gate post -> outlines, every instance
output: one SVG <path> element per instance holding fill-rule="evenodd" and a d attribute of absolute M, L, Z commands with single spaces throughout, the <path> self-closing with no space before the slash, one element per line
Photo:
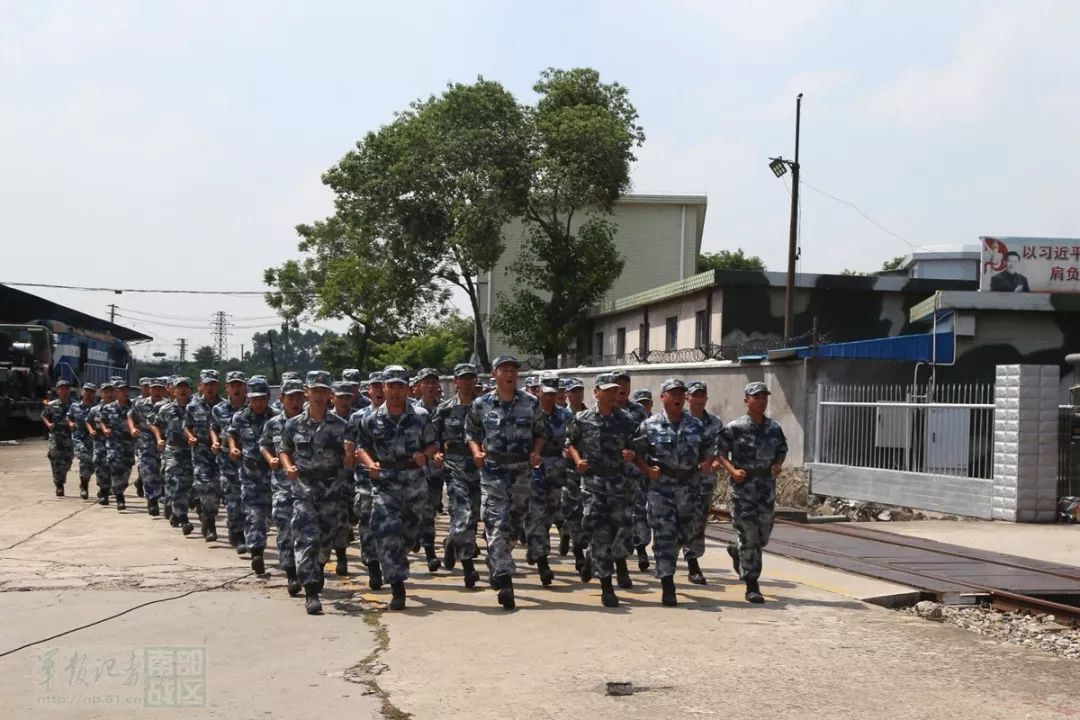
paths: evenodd
<path fill-rule="evenodd" d="M 1059 372 L 1058 366 L 1036 365 L 1000 365 L 996 367 L 994 426 L 994 474 L 991 506 L 993 519 L 1021 522 L 1045 522 L 1055 520 L 1057 497 L 1057 415 Z"/>

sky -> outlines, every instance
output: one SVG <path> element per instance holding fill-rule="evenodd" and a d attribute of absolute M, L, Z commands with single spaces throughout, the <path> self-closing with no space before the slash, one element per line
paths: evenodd
<path fill-rule="evenodd" d="M 770 271 L 786 268 L 790 185 L 769 172 L 768 157 L 793 154 L 795 95 L 803 92 L 800 272 L 876 271 L 884 261 L 918 248 L 977 244 L 980 234 L 1080 237 L 1074 190 L 1080 182 L 1080 54 L 1074 50 L 1080 3 L 1064 1 L 848 2 L 833 1 L 507 2 L 217 2 L 0 0 L 0 281 L 121 288 L 260 291 L 264 269 L 298 256 L 294 226 L 330 215 L 333 200 L 319 177 L 362 137 L 414 100 L 479 76 L 501 82 L 523 102 L 533 102 L 532 86 L 542 68 L 590 66 L 628 88 L 647 136 L 633 171 L 633 192 L 706 194 L 709 198 L 702 250 L 743 249 L 764 259 Z M 155 336 L 136 356 L 209 344 L 212 313 L 223 309 L 231 315 L 230 353 L 276 322 L 260 296 L 164 295 L 23 288 L 101 318 L 115 302 L 118 322 Z"/>

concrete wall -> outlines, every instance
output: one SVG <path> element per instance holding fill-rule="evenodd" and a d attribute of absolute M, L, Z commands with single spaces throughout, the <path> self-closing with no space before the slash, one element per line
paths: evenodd
<path fill-rule="evenodd" d="M 1057 366 L 1017 365 L 997 366 L 995 390 L 994 479 L 993 518 L 1021 522 L 1050 522 L 1056 518 L 1058 454 L 1058 390 L 1059 372 Z"/>
<path fill-rule="evenodd" d="M 918 509 L 988 519 L 992 517 L 993 480 L 955 477 L 817 463 L 809 463 L 810 475 L 810 492 L 816 494 L 902 506 Z"/>

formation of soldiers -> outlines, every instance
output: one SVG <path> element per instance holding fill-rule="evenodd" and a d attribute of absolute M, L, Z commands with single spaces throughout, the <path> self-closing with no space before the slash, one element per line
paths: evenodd
<path fill-rule="evenodd" d="M 267 378 L 226 372 L 224 400 L 218 371 L 202 370 L 197 384 L 184 377 L 140 379 L 141 396 L 132 401 L 123 377 L 98 386 L 83 384 L 78 401 L 62 379 L 44 413 L 56 496 L 64 496 L 68 472 L 77 457 L 81 498 L 89 500 L 89 482 L 96 475 L 96 502 L 123 510 L 132 469 L 137 467 L 136 494 L 145 498 L 148 515 L 163 516 L 186 536 L 194 532 L 196 518 L 206 543 L 218 541 L 217 517 L 224 502 L 228 541 L 262 576 L 270 521 L 274 523 L 278 558 L 290 596 L 304 595 L 306 612 L 320 614 L 324 569 L 334 555 L 336 575 L 348 575 L 347 547 L 355 540 L 372 589 L 391 586 L 390 609 L 404 609 L 411 554 L 422 551 L 430 573 L 460 565 L 465 588 L 480 582 L 478 529 L 482 520 L 487 581 L 504 609 L 515 608 L 513 550 L 520 543 L 544 586 L 553 583 L 551 529 L 557 528 L 559 555 L 573 555 L 579 580 L 599 579 L 603 606 L 619 606 L 615 589 L 634 586 L 626 562 L 634 556 L 642 573 L 654 565 L 666 607 L 677 605 L 674 575 L 681 550 L 690 583 L 707 584 L 699 563 L 720 468 L 730 475 L 735 542 L 726 549 L 752 603 L 764 603 L 757 578 L 774 519 L 775 480 L 788 450 L 782 428 L 766 414 L 770 392 L 763 383 L 751 383 L 744 390 L 746 414 L 726 424 L 706 410 L 708 390 L 704 383 L 665 379 L 655 408 L 650 390 L 632 391 L 630 373 L 618 371 L 596 375 L 589 406 L 583 380 L 547 374 L 527 378 L 519 389 L 519 362 L 512 356 L 497 357 L 489 384 L 480 385 L 476 366 L 461 363 L 453 369 L 454 392 L 444 401 L 437 371 L 428 367 L 411 376 L 404 366 L 390 366 L 362 381 L 358 370 L 345 370 L 337 383 L 328 372 L 283 373 L 279 399 L 272 403 Z M 449 529 L 437 553 L 436 520 L 446 495 Z"/>

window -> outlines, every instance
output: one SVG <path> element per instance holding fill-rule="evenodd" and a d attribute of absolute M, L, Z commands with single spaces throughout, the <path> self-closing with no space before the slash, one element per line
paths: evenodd
<path fill-rule="evenodd" d="M 677 349 L 678 335 L 678 316 L 666 318 L 665 325 L 665 350 L 670 352 Z"/>
<path fill-rule="evenodd" d="M 620 356 L 626 354 L 626 328 L 618 328 L 616 331 L 616 345 L 615 354 Z"/>
<path fill-rule="evenodd" d="M 604 332 L 595 332 L 594 338 L 593 355 L 604 355 Z"/>
<path fill-rule="evenodd" d="M 649 349 L 649 326 L 646 322 L 639 324 L 639 350 L 642 356 L 648 355 Z"/>
<path fill-rule="evenodd" d="M 703 347 L 709 344 L 709 318 L 706 310 L 701 310 L 696 312 L 695 319 L 695 335 L 697 347 Z"/>

